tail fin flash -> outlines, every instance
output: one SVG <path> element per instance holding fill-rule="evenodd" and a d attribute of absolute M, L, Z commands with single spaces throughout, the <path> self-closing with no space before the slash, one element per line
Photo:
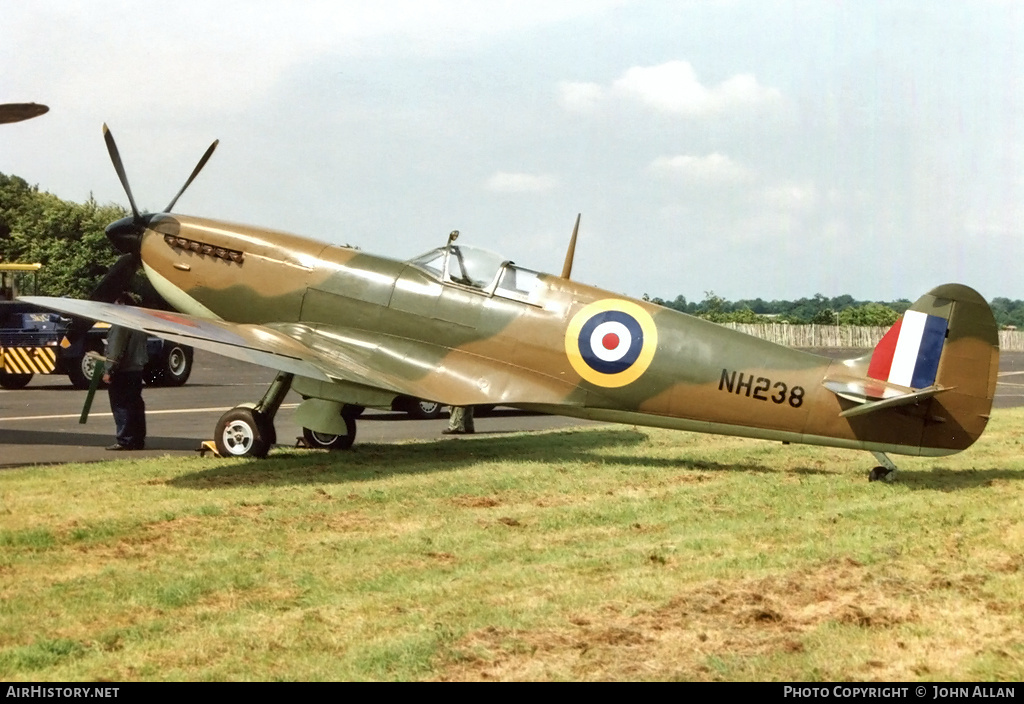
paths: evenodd
<path fill-rule="evenodd" d="M 934 385 L 949 323 L 947 318 L 911 308 L 891 328 L 875 348 L 868 370 L 868 376 L 878 380 L 916 389 L 925 388 Z"/>

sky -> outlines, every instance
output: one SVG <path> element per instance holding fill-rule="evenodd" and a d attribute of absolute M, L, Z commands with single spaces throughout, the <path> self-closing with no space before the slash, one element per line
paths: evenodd
<path fill-rule="evenodd" d="M 1024 298 L 1024 4 L 1008 0 L 830 1 L 376 0 L 371 2 L 239 0 L 157 2 L 0 0 L 0 102 L 40 102 L 51 107 L 41 118 L 0 127 L 0 173 L 13 174 L 66 200 L 128 204 L 103 144 L 101 126 L 106 122 L 116 138 L 136 200 L 143 210 L 163 210 L 213 139 L 221 139 L 216 153 L 174 211 L 268 227 L 405 260 L 444 243 L 454 228 L 463 243 L 499 252 L 526 268 L 559 273 L 577 212 L 582 214 L 573 278 L 620 294 L 701 301 L 709 291 L 730 300 L 850 295 L 863 300 L 915 299 L 937 285 L 959 281 L 991 297 Z"/>

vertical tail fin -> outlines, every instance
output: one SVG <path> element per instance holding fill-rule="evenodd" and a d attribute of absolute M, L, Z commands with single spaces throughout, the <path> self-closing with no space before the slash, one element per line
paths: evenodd
<path fill-rule="evenodd" d="M 995 393 L 999 361 L 998 329 L 990 307 L 983 297 L 971 288 L 957 284 L 948 284 L 936 288 L 920 298 L 886 334 L 873 351 L 868 368 L 868 377 L 916 390 L 937 387 L 943 392 L 930 400 L 927 409 L 922 409 L 926 421 L 923 427 L 922 448 L 964 449 L 980 436 L 988 421 Z"/>
<path fill-rule="evenodd" d="M 956 387 L 960 392 L 983 398 L 993 398 L 998 367 L 998 328 L 988 303 L 974 289 L 958 284 L 948 284 L 936 288 L 916 301 L 887 333 L 875 348 L 868 369 L 868 377 L 916 389 L 939 385 L 947 388 Z"/>

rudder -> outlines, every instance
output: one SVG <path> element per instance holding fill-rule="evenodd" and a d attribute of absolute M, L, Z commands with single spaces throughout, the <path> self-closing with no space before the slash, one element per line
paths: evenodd
<path fill-rule="evenodd" d="M 868 376 L 875 379 L 915 389 L 927 388 L 935 383 L 939 364 L 945 341 L 949 323 L 946 317 L 929 313 L 912 307 L 900 317 L 875 348 L 869 367 Z"/>

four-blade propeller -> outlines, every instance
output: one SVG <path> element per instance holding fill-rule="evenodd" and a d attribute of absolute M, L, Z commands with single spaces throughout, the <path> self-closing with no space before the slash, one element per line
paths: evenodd
<path fill-rule="evenodd" d="M 107 238 L 122 255 L 109 270 L 90 295 L 91 300 L 106 302 L 113 302 L 129 285 L 141 262 L 139 257 L 142 237 L 152 215 L 140 213 L 132 192 L 114 137 L 105 123 L 103 129 L 104 140 L 113 165 L 130 204 L 133 215 L 110 224 L 106 229 Z M 217 147 L 219 140 L 215 140 L 206 151 L 182 187 L 161 213 L 169 213 L 178 200 L 199 174 Z"/>
<path fill-rule="evenodd" d="M 132 193 L 118 148 L 109 127 L 104 123 L 103 128 L 104 140 L 113 165 L 131 206 L 132 215 L 110 224 L 105 231 L 108 238 L 116 249 L 122 253 L 89 295 L 90 300 L 112 303 L 125 291 L 129 289 L 133 278 L 141 263 L 140 253 L 142 236 L 150 222 L 151 214 L 141 214 Z M 215 140 L 207 150 L 183 186 L 162 213 L 169 213 L 177 201 L 198 175 L 215 150 L 220 140 Z M 75 319 L 69 329 L 68 336 L 73 342 L 93 325 L 93 320 Z"/>

